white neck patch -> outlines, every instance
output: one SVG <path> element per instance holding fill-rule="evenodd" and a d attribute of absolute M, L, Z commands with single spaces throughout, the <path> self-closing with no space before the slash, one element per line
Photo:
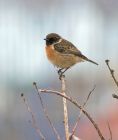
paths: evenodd
<path fill-rule="evenodd" d="M 53 43 L 53 45 L 60 43 L 62 40 L 62 38 L 60 38 L 58 42 Z"/>

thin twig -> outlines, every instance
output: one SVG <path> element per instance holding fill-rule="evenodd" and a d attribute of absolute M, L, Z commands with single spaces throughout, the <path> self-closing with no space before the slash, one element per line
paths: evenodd
<path fill-rule="evenodd" d="M 81 139 L 74 135 L 73 136 L 70 132 L 70 135 L 69 140 L 81 140 Z"/>
<path fill-rule="evenodd" d="M 108 127 L 110 135 L 110 136 L 109 140 L 112 140 L 112 133 L 109 122 L 107 122 Z"/>
<path fill-rule="evenodd" d="M 112 94 L 112 97 L 118 99 L 118 95 L 114 94 Z"/>
<path fill-rule="evenodd" d="M 111 68 L 109 64 L 110 60 L 105 60 L 106 63 L 108 67 L 112 77 L 117 87 L 118 87 L 118 82 L 114 74 L 114 70 L 112 69 Z"/>
<path fill-rule="evenodd" d="M 42 108 L 46 118 L 47 118 L 48 121 L 52 129 L 54 134 L 57 138 L 57 140 L 61 140 L 61 139 L 57 131 L 49 117 L 46 107 L 45 107 L 41 96 L 36 83 L 35 81 L 33 84 L 38 94 L 38 96 L 40 100 Z"/>
<path fill-rule="evenodd" d="M 70 140 L 71 140 L 72 136 L 74 135 L 79 123 L 82 113 L 82 111 L 86 105 L 88 100 L 89 100 L 90 97 L 94 90 L 95 90 L 96 86 L 95 84 L 93 88 L 91 91 L 90 91 L 83 105 L 81 111 L 80 109 L 80 113 L 76 122 L 72 130 L 72 135 L 71 133 Z"/>
<path fill-rule="evenodd" d="M 21 92 L 21 97 L 27 109 L 27 111 L 31 114 L 32 120 L 32 124 L 36 131 L 39 137 L 43 140 L 45 140 L 45 138 L 41 131 L 37 125 L 35 117 L 35 115 L 32 111 L 29 105 L 28 106 L 28 102 L 24 96 L 23 92 L 22 94 Z"/>
<path fill-rule="evenodd" d="M 105 60 L 107 66 L 114 81 L 117 87 L 118 87 L 118 82 L 114 74 L 114 70 L 112 69 L 111 68 L 109 64 L 110 60 Z M 114 94 L 112 94 L 112 97 L 118 99 L 118 95 Z"/>
<path fill-rule="evenodd" d="M 63 102 L 64 116 L 64 120 L 65 134 L 66 140 L 69 140 L 69 132 L 68 119 L 68 115 L 67 106 L 67 102 L 66 98 L 63 97 Z M 61 83 L 62 93 L 61 94 L 65 96 L 66 96 L 66 91 L 65 93 L 66 89 L 65 80 L 65 76 L 63 75 L 59 78 L 61 79 Z"/>
<path fill-rule="evenodd" d="M 82 111 L 84 114 L 90 121 L 92 123 L 98 134 L 101 139 L 101 140 L 105 140 L 105 139 L 102 134 L 101 131 L 96 123 L 90 115 L 85 109 L 83 109 L 81 105 L 78 104 L 80 103 L 78 103 L 72 98 L 66 95 L 62 95 L 60 92 L 51 90 L 43 89 L 37 89 L 41 92 L 47 94 L 47 93 L 52 94 L 56 94 L 57 95 L 65 98 L 72 103 L 78 108 L 81 110 L 82 110 Z"/>
<path fill-rule="evenodd" d="M 89 99 L 94 90 L 95 90 L 96 86 L 95 84 L 93 88 L 91 91 L 90 91 L 87 97 L 85 103 L 84 101 L 83 108 L 87 103 L 87 102 Z"/>

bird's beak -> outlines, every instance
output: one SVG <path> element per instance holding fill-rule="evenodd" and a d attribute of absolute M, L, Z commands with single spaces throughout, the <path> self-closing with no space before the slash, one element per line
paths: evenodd
<path fill-rule="evenodd" d="M 47 40 L 45 37 L 44 40 Z"/>

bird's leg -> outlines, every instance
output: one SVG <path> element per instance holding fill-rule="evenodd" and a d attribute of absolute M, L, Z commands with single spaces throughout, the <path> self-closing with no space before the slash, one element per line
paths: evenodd
<path fill-rule="evenodd" d="M 62 71 L 64 68 L 62 68 L 58 70 L 58 74 L 61 75 Z"/>
<path fill-rule="evenodd" d="M 63 75 L 63 71 L 61 71 L 65 68 L 62 68 L 58 70 L 59 79 L 61 80 L 61 79 Z"/>
<path fill-rule="evenodd" d="M 64 74 L 70 67 L 67 68 L 65 68 L 65 70 L 61 73 Z"/>
<path fill-rule="evenodd" d="M 64 68 L 60 69 L 58 70 L 59 78 L 61 81 L 61 77 L 66 75 L 63 75 L 70 67 L 66 68 L 65 69 Z M 65 70 L 63 71 L 62 71 L 63 69 L 64 69 Z"/>

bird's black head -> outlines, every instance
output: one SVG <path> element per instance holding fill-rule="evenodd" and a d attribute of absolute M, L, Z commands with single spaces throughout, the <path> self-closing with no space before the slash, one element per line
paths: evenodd
<path fill-rule="evenodd" d="M 58 43 L 61 38 L 62 37 L 55 33 L 51 33 L 49 34 L 48 34 L 44 40 L 46 40 L 46 45 L 51 45 L 57 43 Z"/>

